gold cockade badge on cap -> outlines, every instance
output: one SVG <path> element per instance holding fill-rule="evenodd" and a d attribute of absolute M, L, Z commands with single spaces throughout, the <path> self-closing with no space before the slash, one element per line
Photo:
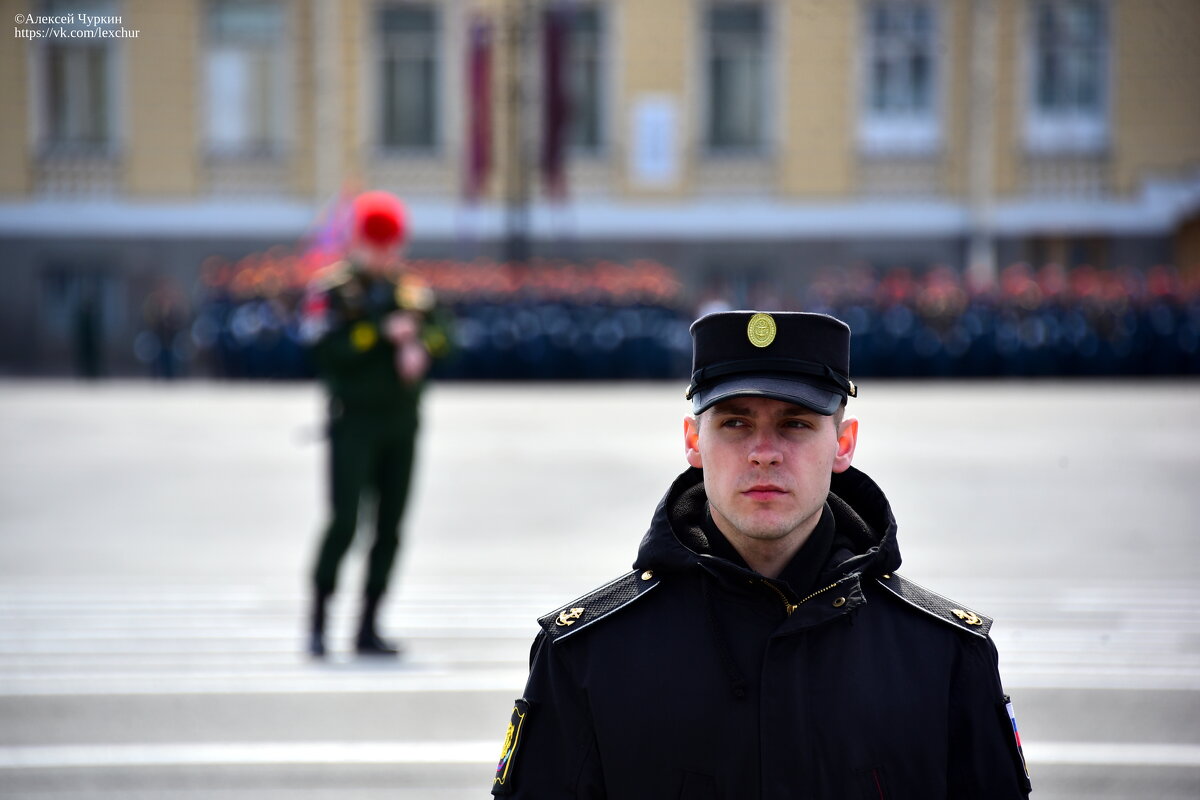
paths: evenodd
<path fill-rule="evenodd" d="M 773 317 L 766 313 L 755 313 L 749 321 L 747 331 L 748 339 L 754 346 L 762 348 L 771 344 L 776 337 L 777 327 Z"/>

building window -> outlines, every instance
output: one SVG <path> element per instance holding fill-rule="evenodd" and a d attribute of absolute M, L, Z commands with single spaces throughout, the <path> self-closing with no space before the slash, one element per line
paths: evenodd
<path fill-rule="evenodd" d="M 379 12 L 380 49 L 381 125 L 381 143 L 385 148 L 406 149 L 430 149 L 436 145 L 438 132 L 438 106 L 437 102 L 439 73 L 438 50 L 438 20 L 433 7 L 427 4 L 406 4 L 382 8 Z"/>
<path fill-rule="evenodd" d="M 1031 35 L 1033 40 L 1025 133 L 1027 146 L 1033 151 L 1095 152 L 1105 146 L 1108 138 L 1107 107 L 1109 56 L 1105 0 L 1038 0 L 1033 4 Z"/>
<path fill-rule="evenodd" d="M 745 152 L 760 152 L 765 146 L 767 81 L 765 52 L 767 42 L 766 11 L 761 4 L 744 2 L 731 3 L 716 3 L 708 7 L 705 21 L 707 98 L 705 128 L 707 145 L 712 151 Z"/>
<path fill-rule="evenodd" d="M 570 95 L 571 110 L 567 141 L 573 149 L 581 152 L 594 153 L 603 145 L 604 104 L 605 88 L 603 65 L 604 20 L 599 8 L 593 5 L 574 7 L 570 13 L 570 39 L 568 51 L 567 79 Z"/>
<path fill-rule="evenodd" d="M 865 6 L 865 44 L 862 69 L 861 112 L 858 132 L 860 145 L 864 151 L 888 153 L 902 152 L 925 153 L 935 150 L 940 143 L 937 21 L 933 4 L 925 0 L 874 0 Z"/>
<path fill-rule="evenodd" d="M 283 22 L 283 12 L 278 4 L 270 2 L 240 2 L 236 0 L 218 0 L 209 5 L 207 23 L 208 40 L 206 58 L 207 142 L 210 152 L 220 155 L 267 155 L 276 153 L 281 149 L 285 131 L 287 87 L 281 29 Z"/>
<path fill-rule="evenodd" d="M 56 148 L 101 149 L 111 141 L 109 113 L 111 91 L 107 75 L 107 63 L 111 55 L 107 47 L 92 45 L 75 45 L 53 44 L 46 47 L 47 105 L 46 143 Z"/>
<path fill-rule="evenodd" d="M 88 32 L 86 24 L 78 22 L 62 25 L 80 38 L 58 37 L 47 40 L 40 50 L 40 145 L 53 154 L 108 154 L 116 141 L 116 52 L 111 42 L 84 37 Z M 106 3 L 87 3 L 46 3 L 38 10 L 48 15 L 58 17 L 72 14 L 74 19 L 81 20 L 84 13 L 105 16 L 113 13 L 113 5 Z"/>

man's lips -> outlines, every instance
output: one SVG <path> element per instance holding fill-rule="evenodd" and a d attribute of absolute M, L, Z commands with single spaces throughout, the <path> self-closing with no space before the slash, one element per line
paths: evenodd
<path fill-rule="evenodd" d="M 742 491 L 743 495 L 754 500 L 770 500 L 778 498 L 788 493 L 783 488 L 770 484 L 759 484 Z"/>

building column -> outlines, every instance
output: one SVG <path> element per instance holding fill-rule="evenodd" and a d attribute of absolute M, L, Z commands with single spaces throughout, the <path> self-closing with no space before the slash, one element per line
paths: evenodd
<path fill-rule="evenodd" d="M 319 204 L 331 202 L 338 194 L 342 185 L 343 109 L 340 102 L 342 82 L 341 67 L 341 15 L 338 0 L 312 0 L 314 56 L 314 134 L 313 139 L 315 168 L 314 173 L 315 200 Z"/>

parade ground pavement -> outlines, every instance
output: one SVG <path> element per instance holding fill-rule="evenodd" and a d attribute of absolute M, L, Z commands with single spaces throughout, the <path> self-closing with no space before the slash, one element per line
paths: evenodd
<path fill-rule="evenodd" d="M 6 382 L 0 380 L 0 797 L 42 800 L 187 798 L 225 800 L 477 800 L 487 796 L 513 701 L 522 691 L 536 617 L 627 571 L 661 493 L 682 467 L 682 384 L 444 384 L 430 388 L 424 409 L 418 476 L 394 590 L 387 598 L 383 628 L 407 647 L 400 661 L 358 660 L 348 653 L 365 548 L 351 551 L 333 613 L 332 656 L 319 664 L 302 655 L 307 578 L 324 512 L 322 398 L 313 384 Z M 1200 382 L 865 382 L 849 412 L 862 420 L 856 465 L 876 479 L 893 501 L 907 576 L 991 617 L 1038 800 L 1129 798 L 1196 800 L 1200 787 Z"/>

